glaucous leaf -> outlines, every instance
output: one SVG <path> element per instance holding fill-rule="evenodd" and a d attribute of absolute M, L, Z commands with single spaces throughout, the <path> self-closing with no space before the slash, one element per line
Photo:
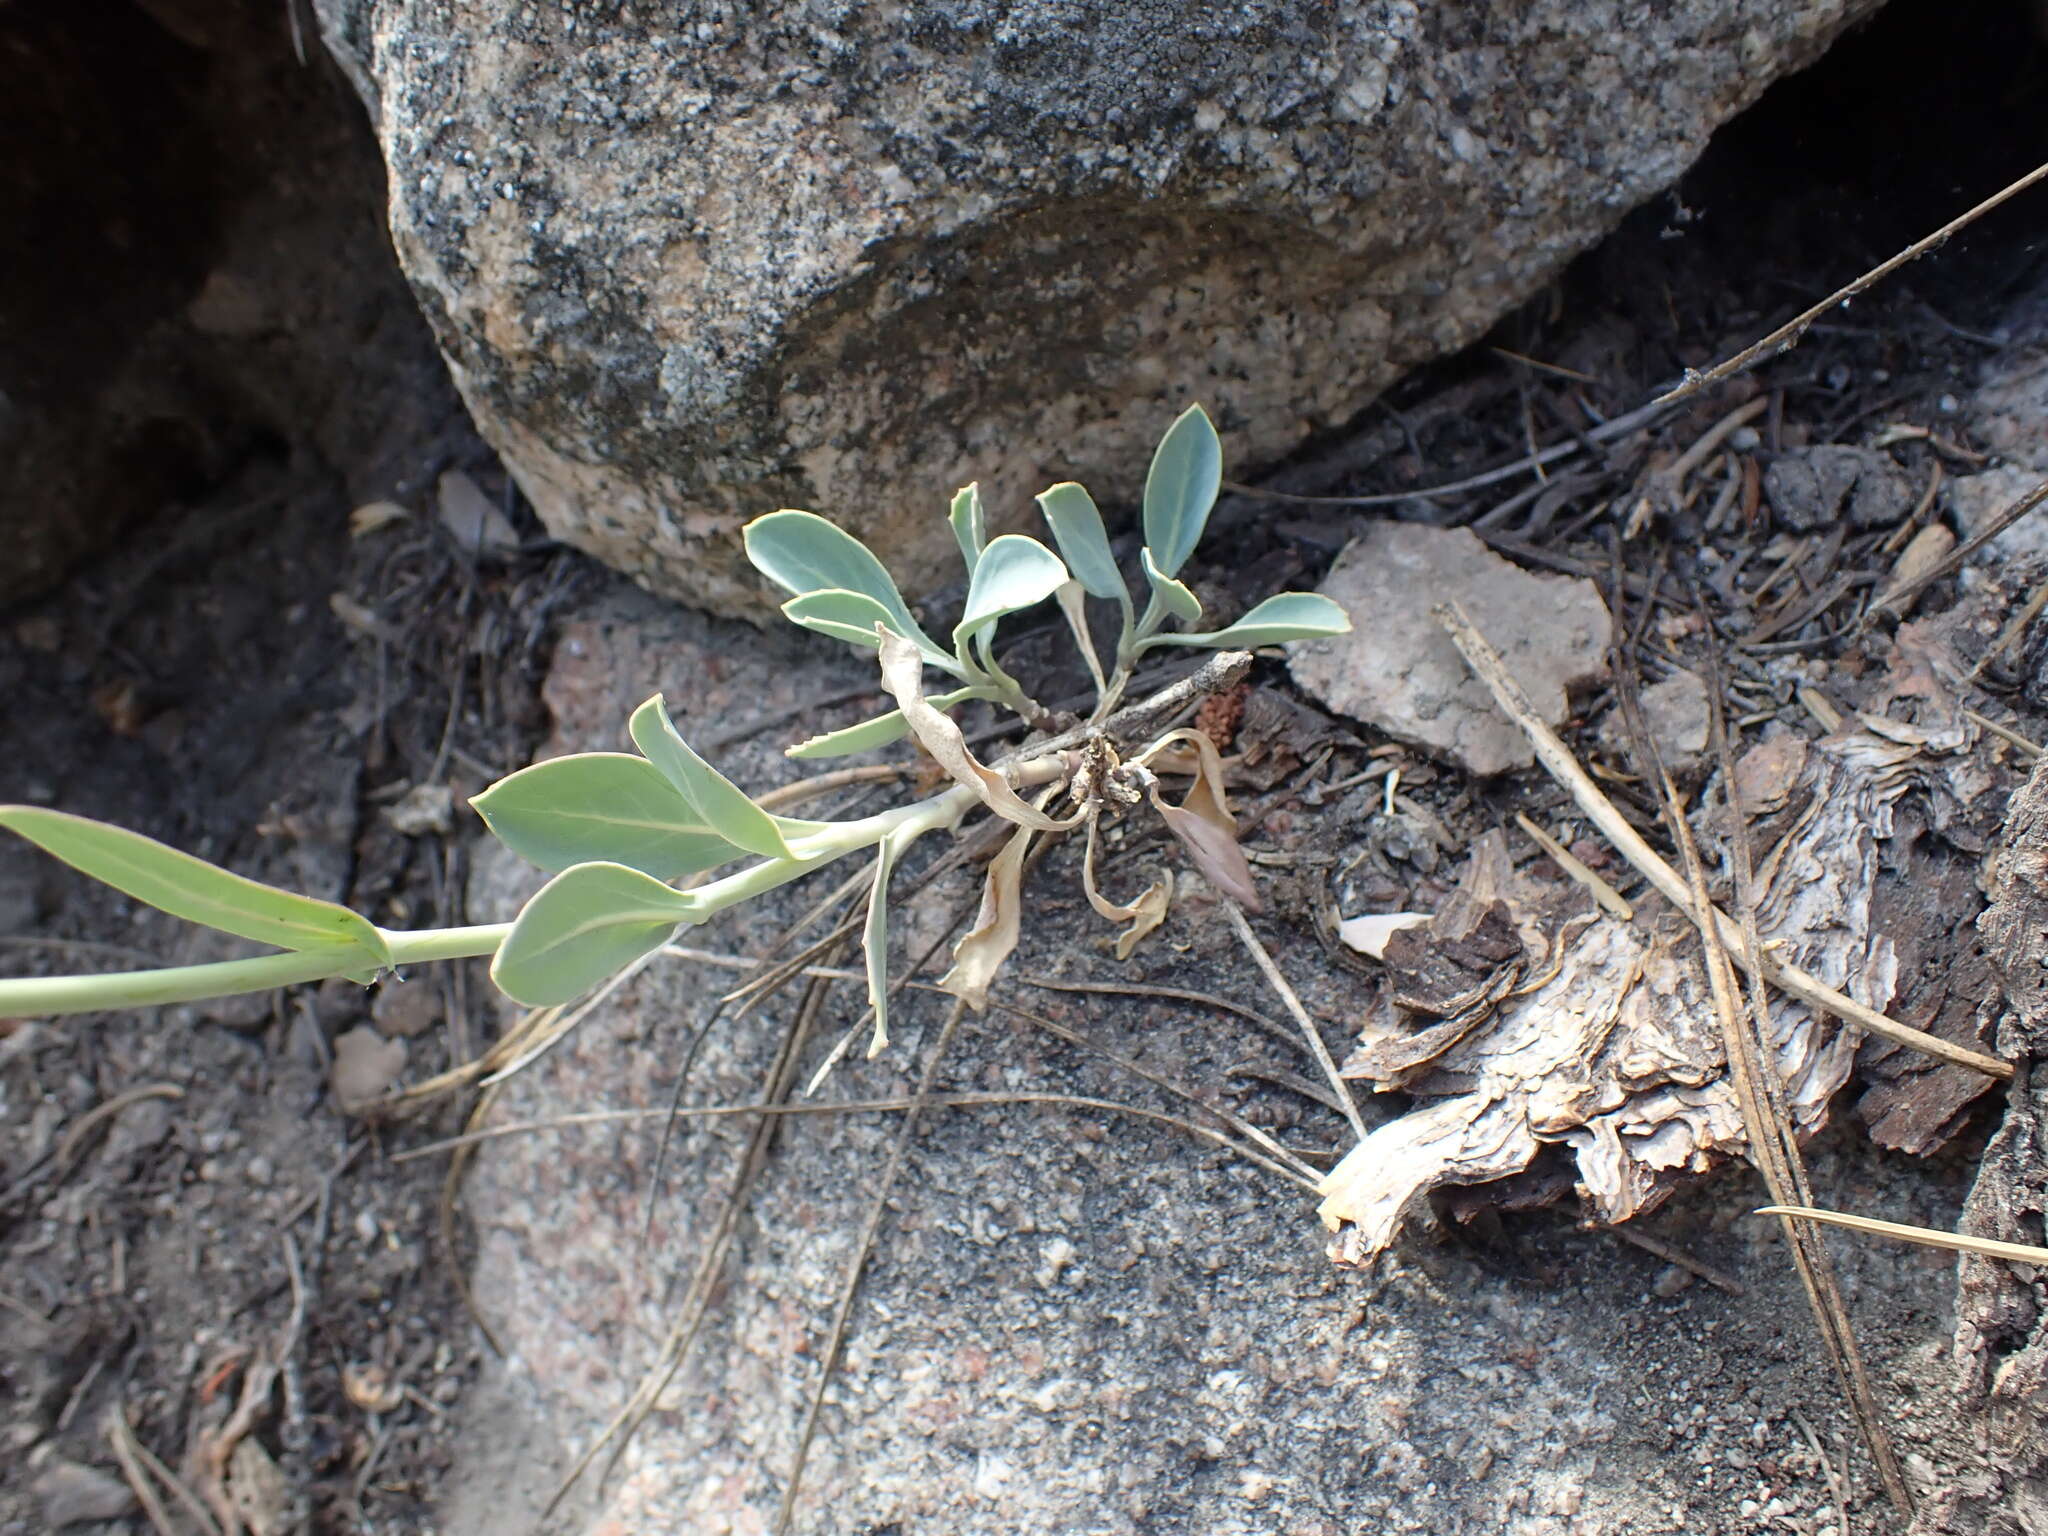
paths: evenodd
<path fill-rule="evenodd" d="M 1158 634 L 1147 638 L 1146 645 L 1178 645 L 1243 648 L 1346 633 L 1353 627 L 1342 606 L 1319 594 L 1285 593 L 1265 599 L 1235 623 L 1220 630 L 1203 633 Z"/>
<path fill-rule="evenodd" d="M 955 650 L 964 656 L 968 642 L 1005 616 L 1042 602 L 1070 578 L 1059 558 L 1033 538 L 1011 534 L 997 538 L 984 548 L 971 581 L 962 619 L 953 632 Z"/>
<path fill-rule="evenodd" d="M 960 676 L 963 668 L 950 654 L 936 648 L 920 632 L 906 633 L 889 610 L 866 594 L 839 589 L 810 592 L 783 604 L 781 611 L 791 623 L 870 650 L 877 648 L 877 624 L 887 628 L 918 644 L 928 663 Z"/>
<path fill-rule="evenodd" d="M 1109 544 L 1103 517 L 1087 491 L 1075 482 L 1063 482 L 1041 493 L 1036 499 L 1070 572 L 1092 596 L 1121 603 L 1127 610 L 1131 600 Z"/>
<path fill-rule="evenodd" d="M 980 556 L 987 543 L 984 512 L 977 482 L 959 490 L 951 502 L 949 520 L 968 574 L 972 577 Z"/>
<path fill-rule="evenodd" d="M 910 734 L 909 724 L 899 709 L 849 727 L 815 736 L 785 750 L 785 757 L 804 760 L 830 758 L 890 745 Z M 926 701 L 937 710 L 949 711 L 967 700 L 989 697 L 988 689 L 976 686 L 968 686 L 943 695 L 932 696 Z"/>
<path fill-rule="evenodd" d="M 616 863 L 594 862 L 576 865 L 555 876 L 523 906 L 491 963 L 490 974 L 495 984 L 516 1002 L 535 1007 L 568 1004 L 623 968 L 663 945 L 679 925 L 694 918 L 695 906 L 689 897 L 634 869 Z"/>
<path fill-rule="evenodd" d="M 645 758 L 625 753 L 584 753 L 552 759 L 512 773 L 469 801 L 495 836 L 517 855 L 552 873 L 592 860 L 622 864 L 664 880 L 707 870 L 742 856 L 744 851 L 713 831 L 682 792 Z"/>
<path fill-rule="evenodd" d="M 38 806 L 0 805 L 0 827 L 6 827 L 88 876 L 171 915 L 260 943 L 291 951 L 335 953 L 338 972 L 363 979 L 393 962 L 383 934 L 370 921 L 344 907 L 247 879 L 127 829 Z"/>
<path fill-rule="evenodd" d="M 748 558 L 761 573 L 797 597 L 817 591 L 840 590 L 861 593 L 874 600 L 888 614 L 891 627 L 931 652 L 938 648 L 916 623 L 888 571 L 864 544 L 826 520 L 805 510 L 785 509 L 752 520 L 742 532 Z"/>
<path fill-rule="evenodd" d="M 1221 487 L 1221 444 L 1212 422 L 1199 404 L 1190 406 L 1169 429 L 1158 446 L 1148 474 L 1143 503 L 1143 526 L 1146 543 L 1162 575 L 1174 576 L 1198 544 Z"/>
<path fill-rule="evenodd" d="M 744 851 L 768 858 L 791 859 L 784 831 L 807 824 L 790 823 L 765 811 L 688 746 L 673 725 L 659 693 L 641 705 L 629 719 L 629 732 L 640 750 L 718 834 Z"/>
<path fill-rule="evenodd" d="M 1156 607 L 1186 624 L 1200 619 L 1202 609 L 1199 601 L 1187 586 L 1161 571 L 1154 562 L 1153 553 L 1149 546 L 1141 551 L 1141 560 L 1146 577 L 1151 587 Z"/>

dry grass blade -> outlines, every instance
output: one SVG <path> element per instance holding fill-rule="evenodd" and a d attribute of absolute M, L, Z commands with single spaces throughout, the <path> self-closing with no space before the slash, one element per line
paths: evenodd
<path fill-rule="evenodd" d="M 1915 1244 L 2032 1265 L 2048 1265 L 2048 1248 L 1999 1241 L 1804 1206 L 1775 1205 L 1761 1208 L 1755 1214 L 1829 1224 L 1841 1228 L 1880 1235 Z"/>
<path fill-rule="evenodd" d="M 807 1459 L 830 1382 L 837 1367 L 860 1282 L 886 1214 L 911 1137 L 915 1132 L 940 1067 L 968 1008 L 965 999 L 958 999 L 949 1011 L 938 1038 L 928 1056 L 915 1095 L 900 1121 L 886 1165 L 876 1185 L 868 1216 L 847 1271 L 820 1364 L 818 1383 L 809 1401 L 774 1528 L 778 1536 L 789 1530 Z"/>
<path fill-rule="evenodd" d="M 1235 1133 L 1263 1149 L 1285 1166 L 1278 1166 L 1237 1146 L 1232 1148 L 1244 1156 L 1313 1190 L 1321 1174 L 1258 1127 L 1206 1100 L 1184 1086 L 1150 1070 L 1138 1062 L 1115 1051 L 1076 1029 L 1031 1011 L 998 1001 L 995 1007 L 1102 1058 L 1128 1074 L 1218 1120 Z"/>
<path fill-rule="evenodd" d="M 2023 752 L 2030 758 L 2038 758 L 2044 755 L 2044 749 L 2013 729 L 1975 711 L 1964 708 L 1961 712 L 1965 718 Z"/>
<path fill-rule="evenodd" d="M 1461 608 L 1452 603 L 1433 610 L 1476 674 L 1486 684 L 1501 708 L 1522 729 L 1543 765 L 1572 795 L 1581 810 L 1629 862 L 1681 911 L 1692 912 L 1692 893 L 1670 864 L 1653 850 L 1586 773 L 1563 742 L 1538 715 L 1496 651 Z M 1737 951 L 1740 962 L 1759 968 L 1764 980 L 1811 1006 L 1830 1012 L 1871 1032 L 1924 1053 L 2007 1081 L 2015 1074 L 2011 1064 L 1901 1024 L 1831 988 L 1808 973 L 1767 953 L 1753 957 Z M 1728 947 L 1740 945 L 1739 929 L 1726 915 L 1711 907 L 1708 915 Z"/>
<path fill-rule="evenodd" d="M 1884 609 L 1900 610 L 1910 598 L 1960 569 L 1966 561 L 2048 498 L 2048 480 L 2044 480 L 1995 514 L 1939 562 L 1920 574 L 1887 589 L 1872 603 L 1871 614 Z"/>
<path fill-rule="evenodd" d="M 685 1106 L 673 1112 L 664 1107 L 570 1112 L 542 1119 L 501 1123 L 394 1154 L 392 1162 L 411 1161 L 510 1137 L 606 1125 L 629 1125 L 655 1119 L 718 1119 L 742 1117 L 797 1117 L 900 1112 L 912 1106 L 910 1097 L 826 1102 L 787 1101 Z M 1165 1111 L 1093 1096 L 1034 1090 L 1008 1090 L 935 1094 L 923 1101 L 927 1109 L 999 1108 L 1034 1104 L 1099 1111 L 1145 1120 L 1184 1131 L 1312 1192 L 1315 1187 L 1308 1173 L 1299 1171 L 1295 1154 L 1272 1142 L 1284 1164 L 1251 1150 L 1213 1128 Z M 1263 1147 L 1271 1141 L 1263 1132 L 1163 1079 L 1158 1082 Z"/>
<path fill-rule="evenodd" d="M 1952 235 L 2048 176 L 2048 164 L 2044 164 L 1841 288 L 1747 348 L 1705 372 L 1689 375 L 1681 384 L 1652 402 L 1658 405 L 1675 404 L 1713 384 L 1741 372 L 1756 362 L 1790 349 L 1818 319 L 1903 266 L 1945 243 Z"/>
<path fill-rule="evenodd" d="M 476 1141 L 465 1138 L 458 1144 L 443 1181 L 438 1203 L 438 1231 L 445 1262 L 462 1304 L 494 1353 L 503 1358 L 505 1351 L 478 1305 L 466 1266 L 461 1262 L 456 1235 L 456 1206 L 461 1183 L 475 1152 Z M 502 1090 L 498 1085 L 483 1090 L 467 1119 L 468 1131 L 473 1135 L 481 1130 L 483 1122 Z"/>
<path fill-rule="evenodd" d="M 1729 801 L 1742 952 L 1747 959 L 1751 986 L 1745 1011 L 1732 958 L 1710 900 L 1705 875 L 1683 804 L 1661 762 L 1656 763 L 1668 820 L 1684 858 L 1694 917 L 1704 946 L 1709 982 L 1752 1157 L 1775 1201 L 1811 1204 L 1810 1183 L 1767 1040 L 1769 1011 L 1760 976 L 1762 948 L 1755 919 L 1754 868 L 1734 762 L 1720 703 L 1724 687 L 1710 625 L 1707 631 L 1713 682 L 1708 691 L 1711 729 Z M 1910 1515 L 1914 1504 L 1857 1344 L 1828 1251 L 1815 1232 L 1783 1218 L 1786 1238 L 1829 1358 L 1888 1496 L 1903 1515 Z"/>
<path fill-rule="evenodd" d="M 108 1410 L 104 1420 L 105 1435 L 132 1493 L 159 1536 L 178 1536 L 177 1529 L 145 1470 L 139 1455 L 140 1446 L 127 1422 L 123 1406 L 117 1403 Z M 201 1527 L 216 1536 L 218 1529 L 209 1516 Z"/>
<path fill-rule="evenodd" d="M 1369 1134 L 1348 1083 L 1341 1075 L 1318 1029 L 1294 990 L 1254 932 L 1241 907 L 1225 895 L 1220 899 L 1238 937 L 1303 1033 L 1312 1054 L 1321 1068 L 1359 1141 L 1363 1142 Z"/>
<path fill-rule="evenodd" d="M 1549 834 L 1525 814 L 1518 811 L 1515 817 L 1518 825 L 1565 873 L 1588 891 L 1601 908 L 1624 922 L 1633 921 L 1634 913 L 1629 903 L 1604 879 L 1569 852 L 1560 841 Z"/>
<path fill-rule="evenodd" d="M 760 1115 L 737 1165 L 731 1186 L 693 1274 L 676 1321 L 633 1394 L 565 1474 L 543 1510 L 540 1522 L 543 1526 L 608 1446 L 614 1463 L 685 1360 L 709 1313 L 711 1297 L 743 1218 L 749 1192 L 767 1158 L 779 1121 L 774 1115 Z M 786 1033 L 764 1077 L 761 1099 L 772 1104 L 786 1099 L 795 1076 L 799 1054 L 827 983 L 816 982 Z"/>

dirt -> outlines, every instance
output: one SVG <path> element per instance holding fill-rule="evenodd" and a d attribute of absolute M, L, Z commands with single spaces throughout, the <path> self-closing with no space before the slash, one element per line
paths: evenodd
<path fill-rule="evenodd" d="M 276 133 L 136 301 L 117 402 L 206 378 L 137 443 L 175 445 L 107 488 L 82 428 L 60 441 L 121 542 L 0 620 L 0 799 L 61 805 L 406 925 L 464 921 L 479 830 L 402 834 L 384 813 L 422 783 L 466 794 L 526 760 L 554 724 L 541 691 L 565 624 L 660 634 L 647 600 L 545 541 L 463 420 L 383 247 L 376 153 L 329 65 L 298 66 L 277 7 L 249 7 L 224 37 L 165 2 L 146 12 L 206 134 Z M 1657 1242 L 1748 1287 L 1739 1299 L 1609 1235 L 1576 1230 L 1569 1206 L 1510 1211 L 1453 1202 L 1372 1281 L 1332 1270 L 1301 1199 L 1171 1131 L 1055 1113 L 935 1119 L 869 1296 L 912 1294 L 931 1265 L 993 1321 L 1026 1317 L 1038 1368 L 1015 1373 L 1020 1402 L 1070 1376 L 1086 1400 L 1142 1372 L 1122 1414 L 1015 1410 L 1078 1438 L 1007 1452 L 1001 1428 L 937 1430 L 887 1463 L 900 1510 L 994 1489 L 904 1529 L 1074 1529 L 1078 1507 L 1034 1497 L 1026 1467 L 1122 1462 L 1104 1529 L 1606 1528 L 1659 1504 L 1679 1530 L 1823 1529 L 1845 1435 L 1776 1246 L 1741 1218 L 1755 1192 L 1724 1171 L 1640 1223 Z M 247 1383 L 279 1371 L 250 1436 L 234 1477 L 273 1530 L 489 1530 L 536 1505 L 664 1321 L 658 1279 L 624 1256 L 603 1383 L 580 1382 L 569 1356 L 539 1383 L 495 1365 L 454 1284 L 477 1254 L 438 1248 L 441 1164 L 390 1157 L 460 1126 L 462 1100 L 396 1126 L 342 1115 L 326 1089 L 332 1041 L 366 1021 L 373 999 L 337 986 L 212 1007 L 0 1027 L 0 1532 L 44 1530 L 56 1462 L 114 1470 L 108 1415 L 205 1491 L 204 1458 Z M 1729 131 L 1696 173 L 1494 336 L 1497 347 L 1593 375 L 1592 405 L 1624 411 L 1681 366 L 1707 363 L 2018 172 L 2043 66 L 2014 6 L 1963 18 L 1906 1 Z M 1873 293 L 1766 372 L 1765 448 L 1851 441 L 1891 419 L 1943 427 L 2040 262 L 2029 203 Z M 1351 814 L 1302 794 L 1327 743 L 1292 749 L 1276 729 L 1247 838 L 1271 854 L 1268 938 L 1326 1017 L 1350 1019 L 1366 981 L 1312 938 L 1323 858 L 1352 859 L 1347 904 L 1440 900 L 1474 831 L 1559 802 L 1534 776 L 1477 785 L 1414 758 L 1402 783 L 1419 812 L 1337 837 Z M 683 1450 L 747 1513 L 772 1500 L 818 1340 L 797 1322 L 829 1307 L 859 1204 L 844 1190 L 812 1202 L 816 1239 L 760 1238 L 747 1272 L 793 1254 L 787 1278 L 724 1312 L 705 1353 L 733 1375 L 687 1421 L 710 1429 Z M 1575 423 L 1575 384 L 1480 347 L 1415 377 L 1356 429 L 1276 473 L 1278 487 L 1328 493 L 1407 492 L 1484 468 Z M 1919 1479 L 1969 1462 L 1944 1391 L 1953 1265 L 1920 1251 L 1842 1244 L 1848 1290 Z M 210 958 L 187 934 L 14 846 L 0 847 L 0 968 L 12 973 Z M 1303 1065 L 1266 1040 L 1132 1003 L 1090 1005 L 1088 1024 L 1286 1138 L 1335 1147 L 1339 1122 L 1290 1083 Z M 1913 1022 L 1977 1028 L 1966 932 L 1999 810 L 1987 799 L 1963 823 L 1924 831 L 1920 886 L 1896 870 L 1882 898 L 1925 934 Z M 1816 1181 L 1844 1205 L 1951 1224 L 2000 1106 L 1954 1102 L 1914 1156 L 1880 1150 L 1848 1115 L 1815 1146 Z M 1213 611 L 1317 578 L 1360 514 L 1228 500 L 1197 578 Z M 844 1404 L 899 1398 L 912 1359 L 1015 1364 L 970 1333 L 922 1341 L 871 1311 L 855 1320 L 853 1380 L 817 1454 L 822 1490 L 883 1464 L 885 1421 Z M 1643 469 L 1629 448 L 1487 528 L 1531 560 L 1606 568 L 1584 513 Z M 410 977 L 434 1001 L 406 1041 L 408 1081 L 473 1057 L 501 1023 L 472 967 Z M 584 1239 L 635 1247 L 644 1147 L 607 1184 L 533 1202 L 523 1240 L 549 1259 Z M 963 1044 L 957 1079 L 1132 1097 L 1132 1084 L 1094 1062 L 989 1029 Z M 673 1020 L 643 1039 L 579 1038 L 553 1071 L 642 1105 L 661 1102 L 682 1047 Z M 1198 902 L 1139 964 L 1139 979 L 1257 997 Z M 751 783 L 769 783 L 778 708 L 815 715 L 844 678 L 799 646 L 767 719 L 719 722 Z M 529 542 L 491 561 L 468 555 L 435 519 L 432 486 L 450 468 L 469 472 Z M 1095 963 L 1091 920 L 1071 902 L 1018 971 Z M 1853 598 L 1774 637 L 1840 666 Z M 1109 1273 L 1186 1307 L 1187 1330 L 1129 1322 Z M 1999 699 L 2040 740 L 2036 641 Z M 878 1158 L 886 1128 L 852 1121 L 821 1135 L 848 1166 Z M 353 537 L 348 512 L 383 496 L 412 515 Z M 1719 395 L 1653 444 L 1683 446 L 1738 397 Z M 734 1046 L 707 1086 L 745 1093 L 750 1047 Z M 1288 1332 L 1247 1341 L 1243 1323 L 1281 1296 Z M 1892 454 L 1913 484 L 1940 451 L 1923 441 Z M 898 1083 L 916 1048 L 850 1082 Z M 1502 1487 L 1542 1486 L 1550 1502 L 1501 1508 Z M 1300 708 L 1266 672 L 1258 709 Z M 989 1167 L 1030 1169 L 1029 1181 L 991 1191 Z M 1853 1529 L 1880 1519 L 1862 1473 Z M 991 1223 L 1027 1233 L 1021 1249 L 984 1242 Z M 478 1273 L 526 1274 L 502 1247 Z M 52 306 L 82 299 L 43 271 Z M 709 655 L 748 637 L 703 631 Z"/>

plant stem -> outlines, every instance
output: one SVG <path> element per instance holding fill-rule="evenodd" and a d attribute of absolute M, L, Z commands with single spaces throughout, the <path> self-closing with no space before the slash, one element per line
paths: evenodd
<path fill-rule="evenodd" d="M 43 1017 L 155 1006 L 271 990 L 283 986 L 327 979 L 360 962 L 315 950 L 262 955 L 240 960 L 103 975 L 0 980 L 0 1017 Z M 511 925 L 501 924 L 407 932 L 381 931 L 397 963 L 406 964 L 494 954 Z"/>

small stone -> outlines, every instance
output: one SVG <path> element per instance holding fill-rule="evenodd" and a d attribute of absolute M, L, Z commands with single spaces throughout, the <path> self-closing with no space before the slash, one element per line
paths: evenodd
<path fill-rule="evenodd" d="M 1940 565 L 1956 547 L 1956 534 L 1945 524 L 1935 523 L 1919 529 L 1899 555 L 1891 573 L 1889 585 L 1894 588 L 1916 581 Z"/>
<path fill-rule="evenodd" d="M 439 514 L 442 522 L 466 554 L 479 559 L 500 560 L 519 551 L 521 540 L 507 517 L 467 473 L 453 469 L 441 475 L 438 485 Z"/>
<path fill-rule="evenodd" d="M 395 830 L 406 836 L 438 835 L 447 833 L 453 825 L 453 792 L 447 784 L 429 783 L 414 786 L 384 812 L 385 818 Z"/>
<path fill-rule="evenodd" d="M 442 1002 L 436 989 L 430 982 L 417 980 L 408 982 L 389 978 L 379 987 L 372 1004 L 372 1019 L 379 1032 L 387 1038 L 412 1038 L 432 1028 L 442 1017 Z"/>
<path fill-rule="evenodd" d="M 53 1454 L 43 1461 L 34 1478 L 30 1490 L 41 1507 L 46 1526 L 53 1530 L 88 1522 L 120 1520 L 135 1508 L 133 1493 L 123 1481 L 108 1471 L 70 1461 Z"/>
<path fill-rule="evenodd" d="M 1843 444 L 1824 444 L 1783 455 L 1764 472 L 1764 492 L 1780 525 L 1804 532 L 1828 526 L 1845 516 L 1859 529 L 1896 523 L 1911 509 L 1915 491 L 1888 454 Z"/>
<path fill-rule="evenodd" d="M 1679 773 L 1696 766 L 1708 746 L 1711 730 L 1710 707 L 1705 684 L 1695 673 L 1681 669 L 1642 690 L 1638 698 L 1645 728 L 1668 768 Z M 1629 746 L 1628 729 L 1620 709 L 1611 712 L 1602 724 L 1601 739 L 1610 750 L 1625 754 Z"/>
<path fill-rule="evenodd" d="M 1049 1288 L 1058 1282 L 1061 1276 L 1075 1258 L 1076 1250 L 1074 1244 L 1064 1237 L 1054 1237 L 1041 1246 L 1041 1265 L 1034 1278 L 1041 1289 Z"/>
<path fill-rule="evenodd" d="M 1438 603 L 1458 602 L 1491 642 L 1547 724 L 1561 726 L 1569 712 L 1568 691 L 1604 677 L 1610 632 L 1608 609 L 1591 581 L 1526 572 L 1491 551 L 1469 530 L 1380 522 L 1344 550 L 1320 589 L 1352 615 L 1352 633 L 1291 646 L 1289 664 L 1296 682 L 1326 706 L 1448 758 L 1472 774 L 1490 775 L 1534 764 L 1534 754 L 1522 732 L 1499 711 L 1488 688 L 1475 677 L 1431 611 Z"/>
<path fill-rule="evenodd" d="M 1690 1287 L 1694 1278 L 1690 1272 L 1678 1265 L 1667 1265 L 1659 1272 L 1652 1285 L 1653 1293 L 1661 1299 L 1671 1299 Z"/>
<path fill-rule="evenodd" d="M 269 1157 L 259 1154 L 252 1157 L 245 1166 L 245 1176 L 250 1184 L 260 1188 L 269 1186 L 274 1178 L 274 1167 Z"/>
<path fill-rule="evenodd" d="M 403 1041 L 388 1041 L 368 1026 L 358 1026 L 335 1039 L 331 1083 L 337 1103 L 344 1113 L 363 1113 L 384 1096 L 403 1070 L 407 1053 Z"/>

